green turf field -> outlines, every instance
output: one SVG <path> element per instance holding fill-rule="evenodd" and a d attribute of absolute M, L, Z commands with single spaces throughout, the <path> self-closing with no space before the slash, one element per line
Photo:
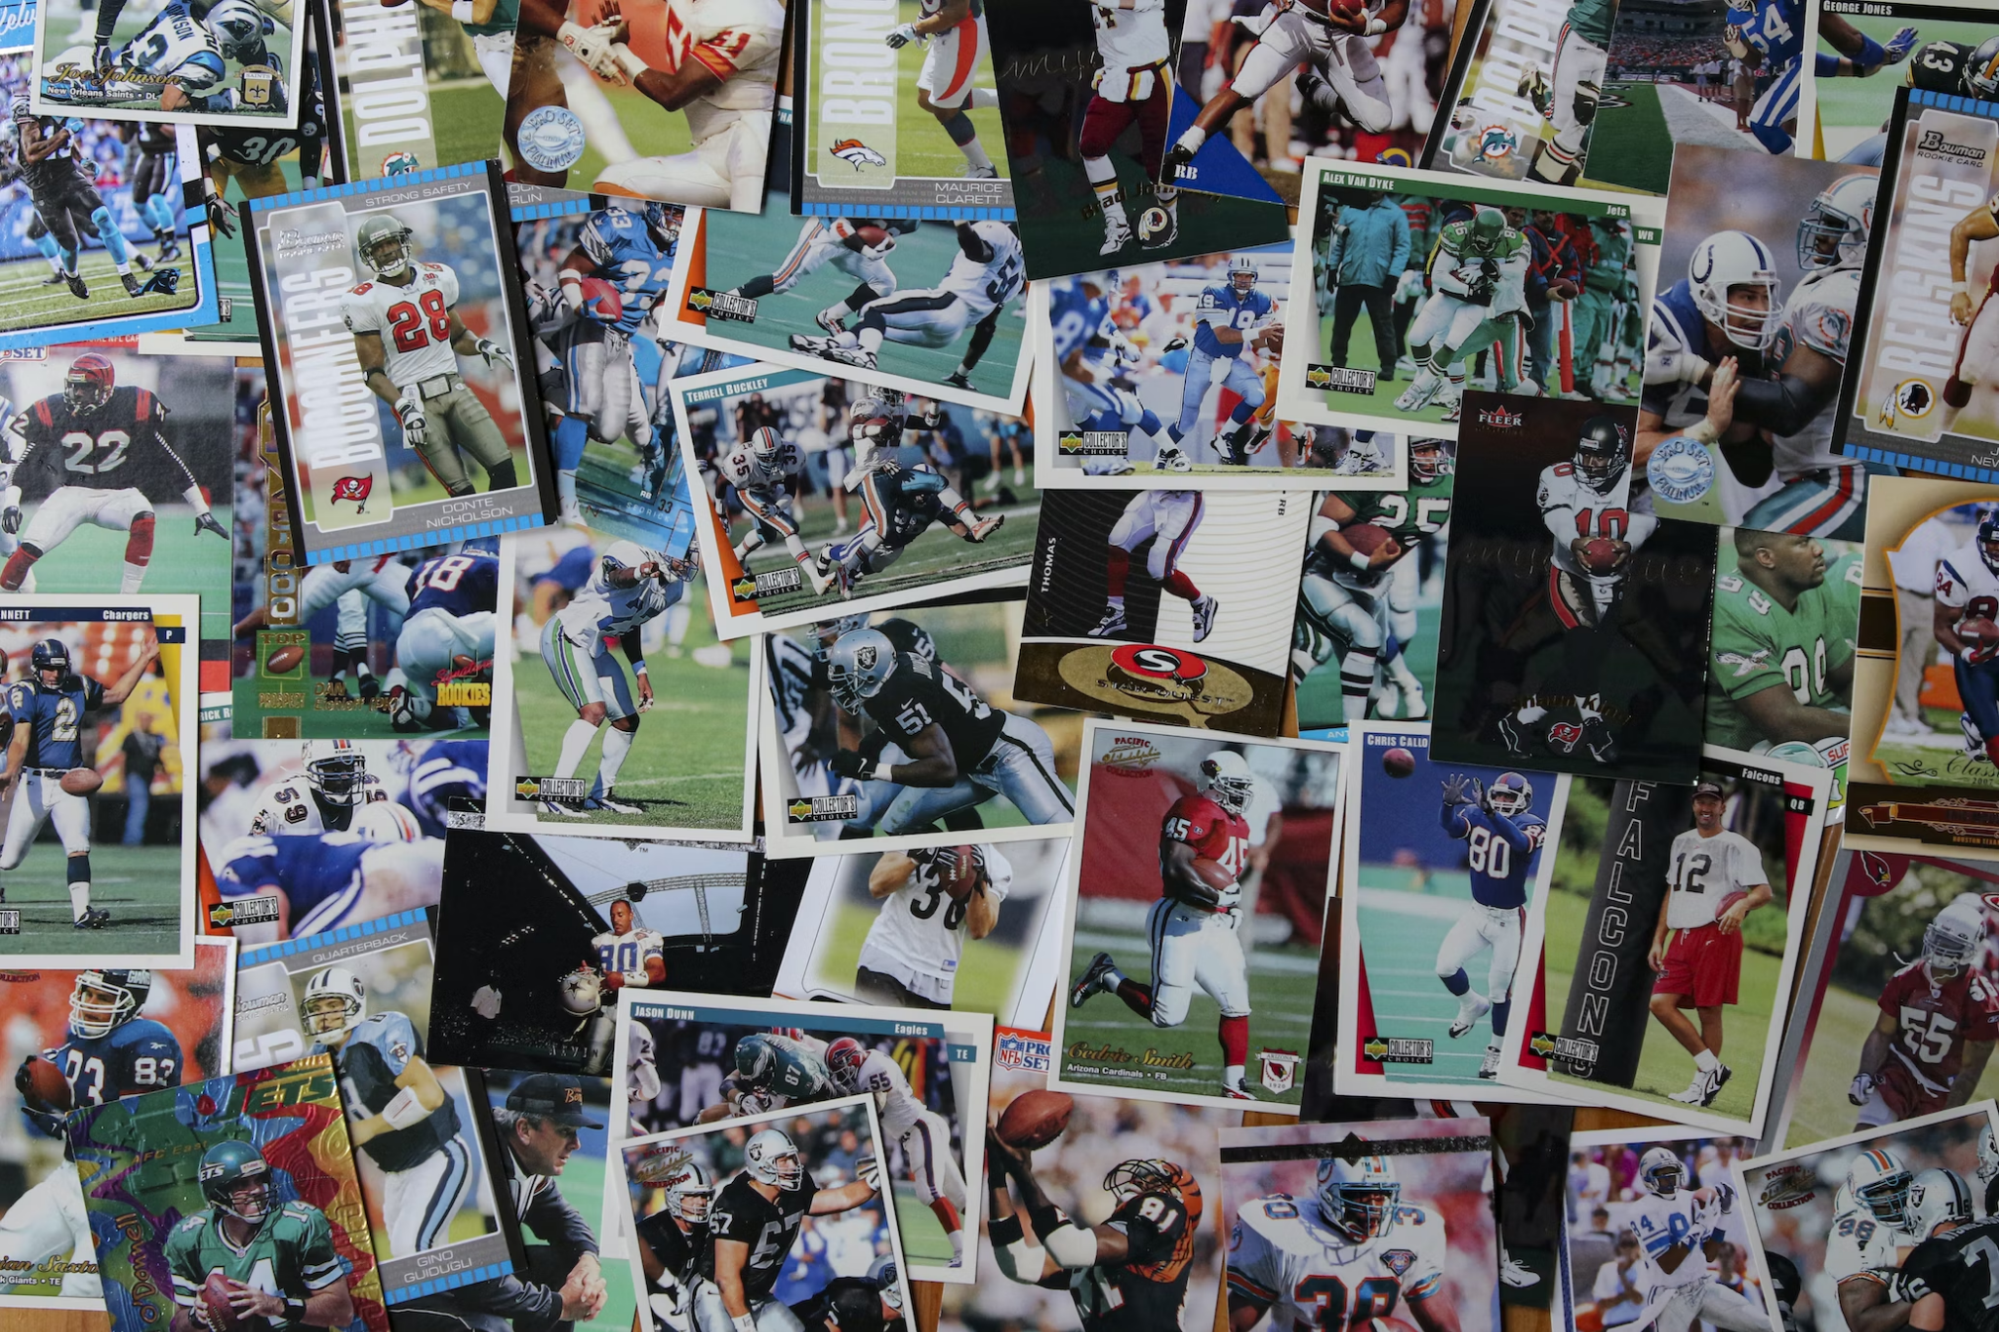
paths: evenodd
<path fill-rule="evenodd" d="M 1405 421 L 1442 423 L 1447 409 L 1441 399 L 1434 398 L 1427 406 L 1412 412 L 1399 411 L 1394 405 L 1398 396 L 1410 387 L 1410 379 L 1378 378 L 1372 395 L 1326 391 L 1317 395 L 1329 410 L 1346 411 L 1379 417 L 1393 417 Z M 1378 370 L 1370 316 L 1363 306 L 1351 329 L 1346 366 L 1356 370 Z M 1317 319 L 1318 359 L 1330 363 L 1332 355 L 1333 320 L 1330 311 Z M 1558 359 L 1551 354 L 1548 380 L 1542 387 L 1552 396 L 1560 393 Z M 1636 373 L 1627 377 L 1627 390 L 1636 398 L 1640 379 Z M 1580 388 L 1587 388 L 1587 374 L 1581 367 L 1575 372 Z M 1469 371 L 1473 349 L 1465 349 L 1465 359 Z M 1468 381 L 1467 387 L 1480 387 L 1476 381 Z"/>
<path fill-rule="evenodd" d="M 1343 725 L 1344 719 L 1337 657 L 1322 664 L 1297 686 L 1297 709 L 1300 728 L 1312 728 Z M 1417 607 L 1418 633 L 1412 643 L 1403 645 L 1405 657 L 1425 691 L 1427 703 L 1434 699 L 1437 650 L 1441 611 L 1439 599 L 1424 597 Z M 1375 702 L 1370 702 L 1369 717 L 1377 717 Z M 1400 716 L 1407 717 L 1406 700 Z"/>
<path fill-rule="evenodd" d="M 1581 186 L 1665 195 L 1672 165 L 1674 147 L 1656 85 L 1641 83 L 1611 83 L 1607 85 L 1594 125 Z"/>
<path fill-rule="evenodd" d="M 193 511 L 181 503 L 158 505 L 154 553 L 141 592 L 148 594 L 198 594 L 202 599 L 200 639 L 224 643 L 230 638 L 231 556 L 229 542 L 212 534 L 195 535 Z M 128 534 L 85 524 L 33 566 L 36 593 L 99 593 L 116 586 L 117 571 L 121 571 Z M 215 518 L 226 530 L 231 529 L 231 508 L 226 502 L 213 506 Z M 30 520 L 37 505 L 24 505 Z"/>
<path fill-rule="evenodd" d="M 907 1263 L 947 1265 L 952 1256 L 949 1240 L 941 1225 L 927 1205 L 922 1202 L 913 1183 L 899 1177 L 894 1184 L 896 1220 Z"/>
<path fill-rule="evenodd" d="M 1893 783 L 1909 786 L 1944 784 L 1999 790 L 1999 771 L 1989 762 L 1967 757 L 1958 715 L 1945 710 L 1924 708 L 1925 718 L 1936 731 L 1927 745 L 1900 738 L 1885 739 L 1873 747 L 1872 758 L 1884 768 Z"/>
<path fill-rule="evenodd" d="M 1724 1010 L 1725 1043 L 1719 1055 L 1734 1074 L 1707 1110 L 1713 1115 L 1748 1118 L 1753 1110 L 1774 1005 L 1780 959 L 1755 949 L 1745 949 L 1741 967 L 1738 1005 Z M 1544 954 L 1546 961 L 1546 1011 L 1551 1029 L 1559 1026 L 1566 1007 L 1590 900 L 1582 895 L 1559 891 L 1548 894 Z M 1666 1098 L 1686 1088 L 1694 1070 L 1692 1057 L 1647 1012 L 1636 1032 L 1628 1028 L 1621 1034 L 1643 1042 L 1637 1074 L 1629 1094 L 1660 1102 L 1665 1117 L 1678 1107 Z M 1587 1089 L 1595 1085 L 1555 1072 L 1551 1066 L 1550 1083 Z M 1699 1026 L 1693 1010 L 1687 1010 L 1688 1017 Z"/>
<path fill-rule="evenodd" d="M 0 265 L 0 331 L 47 327 L 53 340 L 61 341 L 63 326 L 190 308 L 198 303 L 197 288 L 183 248 L 183 258 L 169 263 L 181 268 L 183 280 L 176 294 L 154 293 L 136 298 L 125 295 L 114 261 L 100 247 L 82 250 L 77 267 L 90 293 L 88 300 L 79 300 L 63 285 L 43 285 L 52 272 L 40 256 Z M 153 248 L 133 243 L 134 253 L 156 254 Z M 134 275 L 142 279 L 147 276 L 134 267 Z"/>
<path fill-rule="evenodd" d="M 226 341 L 257 345 L 258 335 L 246 249 L 246 238 L 238 218 L 237 232 L 232 238 L 211 233 L 211 248 L 215 269 L 217 291 L 227 304 L 228 318 L 187 331 L 189 338 L 196 341 Z M 287 190 L 301 189 L 302 180 L 295 152 L 279 162 Z M 226 181 L 223 193 L 225 200 L 233 206 L 246 200 L 247 196 L 239 180 L 232 176 Z"/>
<path fill-rule="evenodd" d="M 1185 1021 L 1176 1028 L 1158 1029 L 1112 994 L 1099 994 L 1066 1013 L 1062 1076 L 1110 1088 L 1143 1086 L 1149 1091 L 1217 1097 L 1222 1095 L 1220 1049 L 1217 1034 L 1219 1011 L 1213 999 L 1196 988 Z M 1282 1097 L 1268 1092 L 1259 1083 L 1259 1049 L 1303 1053 L 1308 1047 L 1317 976 L 1318 951 L 1293 945 L 1247 949 L 1252 1002 L 1246 1083 L 1259 1100 L 1296 1106 L 1302 1096 L 1302 1078 Z M 1144 933 L 1078 928 L 1074 933 L 1069 972 L 1056 1003 L 1067 1004 L 1066 988 L 1078 979 L 1096 951 L 1105 949 L 1133 980 L 1149 982 L 1150 945 Z M 1160 1058 L 1189 1056 L 1192 1065 L 1184 1071 L 1152 1068 L 1147 1079 L 1081 1073 L 1066 1051 L 1078 1043 L 1122 1049 L 1135 1057 L 1128 1066 L 1083 1062 L 1087 1067 L 1139 1071 L 1141 1057 L 1150 1050 Z"/>
<path fill-rule="evenodd" d="M 1908 67 L 1885 67 L 1868 78 L 1842 77 L 1815 79 L 1818 120 L 1824 136 L 1825 157 L 1836 160 L 1860 142 L 1882 130 L 1893 109 L 1897 89 L 1903 86 Z M 1931 12 L 1915 22 L 1918 34 L 1910 60 L 1914 63 L 1925 44 L 1939 39 L 1975 47 L 1994 34 L 1987 23 L 1941 21 Z M 1863 34 L 1885 43 L 1906 21 L 1891 15 L 1844 13 L 1840 16 Z M 1828 54 L 1838 54 L 1822 36 L 1817 49 Z M 1809 128 L 1800 126 L 1799 138 L 1809 145 Z"/>
<path fill-rule="evenodd" d="M 503 101 L 482 75 L 469 78 L 433 82 L 429 88 L 432 129 L 439 161 L 420 163 L 420 169 L 480 160 L 501 155 L 501 130 L 505 109 Z M 351 178 L 360 179 L 379 171 L 381 163 L 364 158 L 347 163 Z M 351 111 L 344 114 L 344 136 L 350 152 L 364 155 L 372 150 L 351 148 L 356 139 L 355 119 Z"/>
<path fill-rule="evenodd" d="M 638 462 L 637 450 L 627 443 L 605 444 L 592 440 L 587 443 L 577 470 L 577 501 L 590 530 L 655 548 L 665 546 L 669 523 L 691 530 L 693 522 L 691 511 L 682 508 L 676 516 L 671 509 L 671 486 L 664 495 L 648 500 L 640 498 L 630 470 Z"/>
<path fill-rule="evenodd" d="M 1382 1036 L 1432 1039 L 1432 1065 L 1384 1063 L 1382 1074 L 1391 1081 L 1460 1083 L 1473 1088 L 1483 1085 L 1478 1075 L 1488 1041 L 1495 1039 L 1487 1017 L 1457 1040 L 1448 1037 L 1448 1028 L 1458 1011 L 1458 1000 L 1438 981 L 1436 960 L 1440 946 L 1459 915 L 1445 904 L 1471 905 L 1469 874 L 1433 871 L 1419 890 L 1409 867 L 1361 864 L 1358 921 L 1374 1015 L 1374 1031 Z M 1476 990 L 1483 994 L 1489 957 L 1481 953 L 1465 966 Z M 1385 896 L 1383 891 L 1403 896 L 1401 903 Z"/>
<path fill-rule="evenodd" d="M 657 652 L 647 659 L 655 697 L 619 775 L 615 793 L 618 800 L 642 807 L 642 814 L 626 816 L 603 811 L 588 812 L 589 825 L 625 824 L 710 829 L 741 828 L 748 698 L 749 639 L 733 644 L 734 665 L 727 669 L 703 668 L 692 659 L 695 650 L 717 642 L 707 608 L 706 584 L 697 579 L 685 592 L 696 608 L 681 658 Z M 520 771 L 545 777 L 555 771 L 563 736 L 576 714 L 557 688 L 535 646 L 525 645 L 514 665 L 514 692 L 525 744 Z M 587 781 L 595 775 L 602 737 L 593 739 L 576 774 Z M 543 826 L 584 825 L 585 820 L 544 818 Z"/>
<path fill-rule="evenodd" d="M 779 266 L 798 238 L 801 220 L 790 215 L 787 196 L 774 194 L 762 215 L 713 212 L 707 216 L 705 286 L 718 290 L 732 288 Z M 814 318 L 817 312 L 855 290 L 855 279 L 831 264 L 806 277 L 790 291 L 761 298 L 754 323 L 713 320 L 709 329 L 719 337 L 787 351 L 789 335 L 825 336 Z M 899 240 L 889 261 L 902 291 L 932 288 L 942 281 L 959 250 L 951 227 L 926 225 Z M 1016 294 L 999 318 L 994 339 L 970 377 L 976 393 L 1009 396 L 1023 348 L 1025 296 Z M 957 367 L 969 344 L 974 327 L 969 322 L 951 344 L 935 349 L 885 341 L 877 358 L 880 372 L 938 384 Z"/>
<path fill-rule="evenodd" d="M 1105 240 L 1104 224 L 1094 204 L 1093 189 L 1079 162 L 1044 156 L 1040 173 L 1020 176 L 1015 183 L 1019 231 L 1023 241 L 1029 278 L 1057 277 L 1077 270 L 1073 257 L 1098 254 Z M 1179 232 L 1172 254 L 1207 254 L 1280 243 L 1288 238 L 1288 228 L 1268 203 L 1183 190 L 1178 203 Z M 1153 186 L 1135 161 L 1120 153 L 1114 155 L 1128 220 L 1133 223 L 1152 201 Z M 1097 260 L 1104 267 L 1150 263 L 1150 253 L 1137 241 L 1135 237 L 1119 250 Z"/>
<path fill-rule="evenodd" d="M 181 925 L 177 849 L 156 845 L 126 848 L 115 840 L 120 830 L 100 827 L 90 853 L 93 876 L 92 907 L 109 910 L 112 919 L 103 930 L 76 931 L 67 885 L 66 859 L 59 843 L 47 826 L 19 868 L 0 876 L 5 908 L 20 910 L 20 933 L 0 935 L 0 958 L 22 955 L 74 955 L 81 960 L 110 954 L 171 954 L 179 949 Z"/>
<path fill-rule="evenodd" d="M 1024 961 L 1021 950 L 987 941 L 967 940 L 952 993 L 952 1008 L 960 1011 L 1004 1014 L 1011 999 L 1018 970 Z M 839 905 L 812 967 L 811 983 L 852 997 L 859 954 L 868 932 L 878 916 L 879 908 L 872 903 L 847 902 Z"/>

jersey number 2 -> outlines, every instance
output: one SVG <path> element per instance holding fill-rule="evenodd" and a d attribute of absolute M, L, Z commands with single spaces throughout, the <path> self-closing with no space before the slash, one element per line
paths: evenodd
<path fill-rule="evenodd" d="M 402 301 L 390 307 L 388 315 L 392 337 L 397 350 L 407 353 L 419 351 L 431 342 L 448 343 L 450 336 L 450 316 L 441 291 L 434 288 L 422 291 L 416 302 Z"/>

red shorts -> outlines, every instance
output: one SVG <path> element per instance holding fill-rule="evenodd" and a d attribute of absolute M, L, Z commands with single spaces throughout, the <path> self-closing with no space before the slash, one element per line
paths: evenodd
<path fill-rule="evenodd" d="M 1675 931 L 1667 949 L 1665 970 L 1655 982 L 1654 994 L 1671 994 L 1687 998 L 1694 1006 L 1702 1008 L 1736 1004 L 1743 943 L 1740 931 L 1725 935 L 1715 923 Z"/>
<path fill-rule="evenodd" d="M 1094 95 L 1086 110 L 1078 146 L 1084 157 L 1106 157 L 1127 127 L 1136 122 L 1141 130 L 1140 164 L 1149 176 L 1156 176 L 1162 165 L 1170 116 L 1170 92 L 1163 70 L 1154 73 L 1152 95 L 1138 101 L 1112 102 Z"/>
<path fill-rule="evenodd" d="M 1930 1093 L 1916 1080 L 1898 1058 L 1891 1056 L 1882 1063 L 1875 1092 L 1892 1114 L 1892 1123 L 1912 1119 L 1945 1109 L 1949 1091 Z"/>

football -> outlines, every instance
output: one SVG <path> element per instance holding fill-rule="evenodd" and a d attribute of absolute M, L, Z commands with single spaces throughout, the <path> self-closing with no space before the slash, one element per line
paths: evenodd
<path fill-rule="evenodd" d="M 67 770 L 58 782 L 63 791 L 74 796 L 87 796 L 97 791 L 102 785 L 103 779 L 96 770 L 86 767 L 78 767 Z"/>
<path fill-rule="evenodd" d="M 587 277 L 582 280 L 580 287 L 584 302 L 599 318 L 608 322 L 615 322 L 622 317 L 622 298 L 617 287 L 602 278 Z"/>
<path fill-rule="evenodd" d="M 854 233 L 864 246 L 873 248 L 880 246 L 889 239 L 889 233 L 882 227 L 871 224 L 861 224 L 855 228 Z"/>
<path fill-rule="evenodd" d="M 1340 529 L 1340 534 L 1357 553 L 1369 556 L 1393 539 L 1392 534 L 1386 529 L 1372 523 L 1362 523 Z"/>
<path fill-rule="evenodd" d="M 950 849 L 953 854 L 952 866 L 954 870 L 951 878 L 943 881 L 943 889 L 953 900 L 962 901 L 969 896 L 977 882 L 977 870 L 973 848 L 967 844 Z M 941 872 L 945 864 L 940 858 L 939 867 Z"/>
<path fill-rule="evenodd" d="M 1617 543 L 1608 538 L 1596 537 L 1585 543 L 1582 554 L 1584 563 L 1593 572 L 1601 574 L 1610 572 L 1615 566 L 1619 558 Z"/>
<path fill-rule="evenodd" d="M 34 1098 L 46 1107 L 61 1111 L 68 1111 L 72 1105 L 71 1090 L 59 1067 L 48 1059 L 36 1058 L 28 1063 L 26 1073 L 29 1090 Z"/>
<path fill-rule="evenodd" d="M 1406 778 L 1414 773 L 1416 766 L 1415 756 L 1408 749 L 1398 747 L 1387 750 L 1382 757 L 1382 769 L 1391 778 Z"/>
<path fill-rule="evenodd" d="M 293 670 L 305 659 L 307 649 L 301 645 L 287 645 L 274 650 L 266 659 L 266 670 L 271 674 L 284 674 Z"/>
<path fill-rule="evenodd" d="M 1062 1134 L 1067 1126 L 1074 1107 L 1074 1101 L 1067 1093 L 1036 1089 L 1023 1093 L 1010 1102 L 1001 1113 L 996 1128 L 997 1135 L 1010 1146 L 1028 1150 L 1044 1147 Z"/>
<path fill-rule="evenodd" d="M 1237 885 L 1236 875 L 1214 860 L 1204 857 L 1196 857 L 1193 862 L 1193 868 L 1207 886 L 1223 893 Z"/>
<path fill-rule="evenodd" d="M 238 1319 L 229 1298 L 230 1281 L 221 1271 L 211 1272 L 201 1289 L 200 1298 L 206 1310 L 211 1327 L 220 1330 L 235 1330 L 246 1326 Z"/>
<path fill-rule="evenodd" d="M 1963 620 L 1956 627 L 1960 637 L 1968 643 L 1988 648 L 1999 644 L 1999 624 L 1989 618 L 1976 617 Z"/>

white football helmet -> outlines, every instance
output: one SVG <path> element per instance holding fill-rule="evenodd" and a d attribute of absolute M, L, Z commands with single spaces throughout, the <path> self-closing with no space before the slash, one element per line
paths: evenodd
<path fill-rule="evenodd" d="M 1225 809 L 1241 815 L 1254 795 L 1254 779 L 1244 757 L 1236 751 L 1217 750 L 1203 759 L 1200 766 L 1207 794 Z"/>
<path fill-rule="evenodd" d="M 1845 1180 L 1845 1187 L 1852 1198 L 1878 1221 L 1898 1229 L 1908 1229 L 1907 1207 L 1914 1178 L 1897 1154 L 1885 1147 L 1864 1149 L 1850 1165 Z"/>
<path fill-rule="evenodd" d="M 1640 1180 L 1653 1195 L 1667 1197 L 1684 1188 L 1687 1180 L 1687 1169 L 1684 1161 L 1668 1147 L 1654 1146 L 1641 1156 L 1638 1174 Z"/>
<path fill-rule="evenodd" d="M 1338 1156 L 1322 1158 L 1317 1171 L 1317 1190 L 1325 1220 L 1358 1242 L 1385 1236 L 1394 1228 L 1401 1187 L 1388 1159 L 1375 1153 L 1349 1160 Z"/>
<path fill-rule="evenodd" d="M 416 816 L 400 803 L 383 800 L 368 803 L 355 813 L 348 830 L 364 841 L 382 843 L 400 842 L 411 843 L 421 841 L 424 835 Z"/>
<path fill-rule="evenodd" d="M 602 1006 L 602 978 L 593 968 L 580 967 L 560 978 L 560 1004 L 568 1012 L 581 1018 L 598 1012 Z"/>
<path fill-rule="evenodd" d="M 1931 980 L 1952 979 L 1973 965 L 1985 941 L 1986 927 L 1983 907 L 1979 895 L 1967 893 L 1956 897 L 1941 910 L 1925 930 L 1923 938 L 1923 959 Z"/>
<path fill-rule="evenodd" d="M 1774 256 L 1764 243 L 1746 232 L 1731 230 L 1712 234 L 1699 243 L 1689 261 L 1688 280 L 1697 308 L 1735 344 L 1749 350 L 1761 351 L 1767 348 L 1780 328 L 1781 282 L 1777 276 Z M 1761 287 L 1768 292 L 1768 308 L 1760 310 L 1730 301 L 1730 289 L 1744 286 Z"/>
<path fill-rule="evenodd" d="M 1999 1138 L 1995 1138 L 1994 1130 L 1988 1125 L 1981 1134 L 1978 1151 L 1978 1163 L 1975 1174 L 1979 1182 L 1987 1184 L 1999 1176 Z"/>
<path fill-rule="evenodd" d="M 746 1168 L 755 1180 L 767 1184 L 773 1184 L 786 1191 L 797 1189 L 803 1180 L 804 1170 L 796 1145 L 786 1133 L 777 1129 L 764 1129 L 751 1138 L 745 1148 Z"/>
<path fill-rule="evenodd" d="M 1970 1190 L 1961 1175 L 1950 1169 L 1927 1169 L 1916 1175 L 1908 1190 L 1906 1211 L 1908 1230 L 1920 1240 L 1931 1238 L 1937 1226 L 1947 1223 L 1963 1224 L 1972 1221 L 1974 1213 Z"/>
<path fill-rule="evenodd" d="M 300 1013 L 307 1035 L 323 1043 L 331 1039 L 342 1040 L 364 1020 L 366 1008 L 366 990 L 358 976 L 344 967 L 332 966 L 317 972 L 308 982 L 300 1003 Z"/>
<path fill-rule="evenodd" d="M 677 1166 L 665 1182 L 667 1208 L 673 1216 L 692 1225 L 706 1221 L 714 1189 L 699 1164 L 689 1158 Z"/>
<path fill-rule="evenodd" d="M 1873 218 L 1878 179 L 1874 174 L 1845 176 L 1818 194 L 1797 227 L 1797 262 L 1804 271 L 1859 269 L 1864 265 Z"/>

